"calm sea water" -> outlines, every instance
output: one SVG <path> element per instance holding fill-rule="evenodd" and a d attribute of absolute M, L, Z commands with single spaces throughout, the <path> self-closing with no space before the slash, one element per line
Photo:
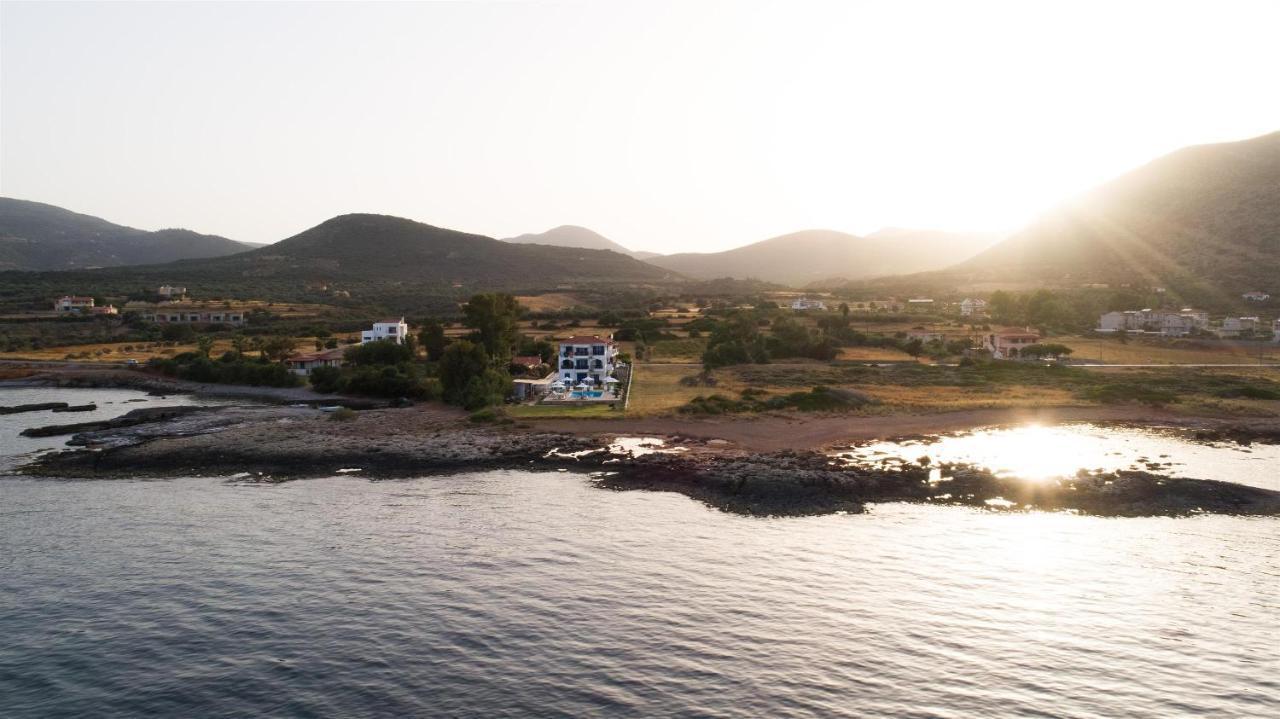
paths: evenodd
<path fill-rule="evenodd" d="M 0 480 L 0 717 L 771 716 L 1063 716 L 1067 717 L 1276 716 L 1280 713 L 1280 520 L 1263 518 L 1115 519 L 879 504 L 866 515 L 759 520 L 724 514 L 675 494 L 601 491 L 584 474 L 508 471 L 376 482 L 355 475 L 264 486 L 217 479 L 142 481 Z"/>

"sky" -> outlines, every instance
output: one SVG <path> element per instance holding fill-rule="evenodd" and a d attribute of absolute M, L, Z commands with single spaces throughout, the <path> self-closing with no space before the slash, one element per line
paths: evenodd
<path fill-rule="evenodd" d="M 1241 139 L 1280 130 L 1280 99 L 1274 74 L 1280 66 L 1280 1 L 804 2 L 785 2 L 119 3 L 0 3 L 0 195 L 46 202 L 147 230 L 179 226 L 253 242 L 276 242 L 344 212 L 378 212 L 499 238 L 579 223 L 638 251 L 717 251 L 809 227 L 864 233 L 883 226 L 1010 232 L 1070 196 L 1182 146 Z"/>

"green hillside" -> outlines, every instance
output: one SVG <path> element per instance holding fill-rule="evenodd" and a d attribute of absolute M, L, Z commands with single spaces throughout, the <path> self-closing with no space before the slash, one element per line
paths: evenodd
<path fill-rule="evenodd" d="M 182 259 L 224 256 L 246 251 L 247 245 L 219 236 L 206 235 L 183 229 L 168 229 L 151 232 L 115 224 L 100 218 L 76 213 L 52 205 L 9 198 L 0 198 L 0 270 L 54 270 L 164 263 Z"/>

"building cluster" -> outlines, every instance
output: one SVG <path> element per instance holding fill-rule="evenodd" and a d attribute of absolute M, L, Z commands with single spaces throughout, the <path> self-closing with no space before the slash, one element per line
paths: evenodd
<path fill-rule="evenodd" d="M 171 305 L 164 305 L 145 309 L 141 315 L 143 320 L 159 324 L 221 324 L 233 326 L 243 326 L 246 322 L 246 317 L 243 311 L 223 307 L 217 309 L 192 305 L 175 304 Z"/>
<path fill-rule="evenodd" d="M 1171 311 L 1145 309 L 1107 312 L 1100 316 L 1096 330 L 1101 333 L 1113 333 L 1120 332 L 1168 337 L 1182 337 L 1199 333 L 1216 335 L 1225 338 L 1231 338 L 1255 335 L 1266 331 L 1266 324 L 1257 316 L 1226 317 L 1216 324 L 1211 323 L 1208 312 L 1189 308 Z M 1280 320 L 1276 320 L 1271 329 L 1272 335 L 1279 340 Z"/>

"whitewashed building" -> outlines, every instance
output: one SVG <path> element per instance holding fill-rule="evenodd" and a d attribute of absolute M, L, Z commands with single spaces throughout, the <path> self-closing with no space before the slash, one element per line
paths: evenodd
<path fill-rule="evenodd" d="M 1218 333 L 1221 337 L 1235 337 L 1243 334 L 1255 332 L 1260 329 L 1261 325 L 1258 317 L 1225 317 L 1223 321 Z"/>
<path fill-rule="evenodd" d="M 812 310 L 826 310 L 826 306 L 825 302 L 802 297 L 794 300 L 791 304 L 791 309 L 803 311 Z"/>
<path fill-rule="evenodd" d="M 1262 291 L 1252 291 L 1242 294 L 1242 299 L 1254 302 L 1264 302 L 1270 299 L 1270 294 Z"/>
<path fill-rule="evenodd" d="M 68 313 L 79 313 L 86 312 L 93 309 L 95 305 L 94 298 L 87 296 L 69 296 L 63 296 L 54 301 L 54 309 L 59 312 Z"/>
<path fill-rule="evenodd" d="M 374 341 L 389 340 L 402 345 L 409 334 L 409 328 L 403 317 L 396 319 L 391 319 L 380 322 L 375 322 L 370 330 L 361 331 L 361 344 Z"/>
<path fill-rule="evenodd" d="M 1128 332 L 1154 334 L 1171 337 L 1181 337 L 1207 328 L 1209 321 L 1207 312 L 1188 308 L 1184 308 L 1176 312 L 1150 310 L 1152 309 L 1117 311 L 1105 313 L 1100 316 L 1096 331 L 1104 333 L 1121 332 Z"/>
<path fill-rule="evenodd" d="M 177 300 L 183 298 L 187 293 L 187 287 L 163 285 L 157 289 L 157 295 L 164 300 Z"/>
<path fill-rule="evenodd" d="M 985 315 L 987 311 L 987 301 L 982 299 L 970 298 L 966 298 L 959 303 L 959 312 L 962 317 L 979 317 Z"/>
<path fill-rule="evenodd" d="M 596 384 L 603 384 L 606 378 L 611 377 L 616 367 L 617 346 L 611 338 L 602 338 L 598 336 L 574 336 L 560 342 L 557 360 L 557 375 L 561 381 L 570 384 L 585 382 Z"/>

